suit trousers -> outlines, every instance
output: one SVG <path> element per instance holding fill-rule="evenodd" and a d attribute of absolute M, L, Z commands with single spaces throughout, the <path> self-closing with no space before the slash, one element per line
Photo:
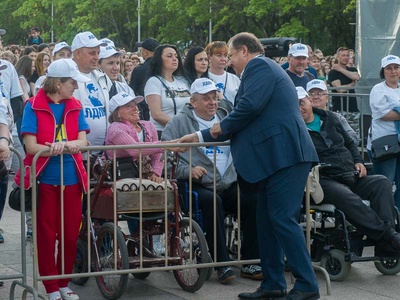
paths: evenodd
<path fill-rule="evenodd" d="M 261 288 L 265 290 L 286 290 L 287 286 L 284 274 L 284 256 L 285 254 L 292 273 L 296 279 L 294 289 L 309 292 L 313 292 L 318 291 L 318 283 L 311 262 L 310 256 L 306 246 L 304 234 L 302 229 L 298 222 L 304 190 L 308 174 L 311 168 L 311 163 L 300 163 L 295 165 L 284 168 L 276 172 L 270 176 L 256 183 L 249 183 L 238 175 L 238 180 L 241 191 L 246 199 L 254 199 L 257 203 L 257 210 L 256 214 L 258 239 L 261 263 L 264 280 L 261 284 Z"/>
<path fill-rule="evenodd" d="M 72 274 L 74 264 L 76 257 L 76 248 L 82 216 L 82 188 L 81 184 L 65 186 L 64 191 L 64 236 L 61 235 L 61 209 L 60 186 L 56 186 L 47 184 L 39 183 L 39 195 L 40 203 L 37 212 L 37 239 L 39 272 L 41 276 L 61 275 L 63 271 L 62 268 L 62 247 L 64 250 L 64 274 Z M 55 279 L 43 281 L 47 293 L 57 292 L 60 288 L 67 287 L 70 279 Z M 56 241 L 58 241 L 58 247 L 56 253 Z M 57 252 L 57 258 L 54 257 Z"/>
<path fill-rule="evenodd" d="M 355 226 L 359 230 L 371 239 L 376 241 L 383 240 L 390 240 L 394 233 L 394 202 L 392 194 L 392 184 L 384 175 L 371 175 L 361 178 L 359 178 L 351 188 L 330 178 L 324 177 L 320 178 L 320 183 L 324 193 L 324 197 L 323 204 L 327 203 L 335 205 L 336 208 L 342 211 L 345 215 L 347 220 Z M 370 206 L 365 205 L 361 200 L 370 200 Z"/>

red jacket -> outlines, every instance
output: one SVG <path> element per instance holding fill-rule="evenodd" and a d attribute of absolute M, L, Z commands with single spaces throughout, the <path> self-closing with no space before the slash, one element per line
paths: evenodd
<path fill-rule="evenodd" d="M 56 131 L 56 121 L 54 115 L 49 106 L 46 94 L 44 90 L 40 89 L 36 96 L 29 99 L 38 121 L 37 125 L 38 129 L 36 135 L 38 144 L 45 145 L 46 142 L 54 143 Z M 82 108 L 81 102 L 73 97 L 65 102 L 65 107 L 63 123 L 66 131 L 67 141 L 77 139 L 79 134 L 78 121 L 79 115 Z M 72 154 L 79 180 L 85 192 L 87 192 L 87 177 L 82 158 L 82 153 Z M 24 179 L 25 189 L 27 189 L 31 186 L 30 177 L 30 171 L 34 155 L 27 153 L 24 162 L 24 166 L 26 174 Z M 39 157 L 36 166 L 36 178 L 40 175 L 46 166 L 50 158 L 51 157 Z M 20 185 L 20 172 L 19 170 L 15 177 L 15 181 L 17 185 Z M 50 127 L 54 130 L 49 130 Z"/>

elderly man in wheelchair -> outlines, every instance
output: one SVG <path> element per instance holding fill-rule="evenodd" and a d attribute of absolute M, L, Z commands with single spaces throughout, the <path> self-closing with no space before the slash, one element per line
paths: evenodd
<path fill-rule="evenodd" d="M 296 86 L 299 98 L 300 110 L 319 157 L 320 163 L 330 165 L 320 170 L 320 184 L 324 193 L 323 204 L 332 204 L 344 213 L 348 221 L 375 243 L 375 256 L 400 256 L 400 234 L 395 231 L 395 214 L 394 201 L 392 193 L 392 185 L 386 177 L 379 175 L 368 175 L 358 148 L 343 127 L 334 113 L 313 107 L 312 100 L 304 89 Z M 369 199 L 370 206 L 364 204 L 362 199 Z"/>

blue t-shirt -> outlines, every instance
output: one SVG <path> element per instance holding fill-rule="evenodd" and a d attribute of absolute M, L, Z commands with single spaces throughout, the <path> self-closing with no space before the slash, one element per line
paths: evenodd
<path fill-rule="evenodd" d="M 38 179 L 42 183 L 49 184 L 60 185 L 61 181 L 60 174 L 60 164 L 61 156 L 51 156 L 48 164 Z M 37 122 L 37 117 L 32 107 L 30 102 L 27 102 L 25 108 L 22 122 L 21 131 L 24 134 L 29 134 L 36 135 L 38 129 Z M 79 181 L 72 156 L 67 154 L 63 156 L 64 168 L 64 185 L 71 185 L 79 183 Z M 65 102 L 57 103 L 59 104 L 49 102 L 49 106 L 54 115 L 57 125 L 61 122 L 65 106 Z M 89 127 L 85 120 L 85 119 L 82 109 L 79 114 L 78 125 L 78 131 L 84 131 L 89 130 Z M 66 136 L 65 125 L 63 124 L 56 138 L 56 142 L 62 141 L 66 141 Z M 52 133 L 55 128 L 49 128 Z"/>

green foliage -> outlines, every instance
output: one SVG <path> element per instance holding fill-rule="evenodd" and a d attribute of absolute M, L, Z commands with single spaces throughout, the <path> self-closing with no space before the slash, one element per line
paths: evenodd
<path fill-rule="evenodd" d="M 109 37 L 119 46 L 133 51 L 138 37 L 138 2 L 141 2 L 140 16 L 141 39 L 150 36 L 156 38 L 162 43 L 172 43 L 184 48 L 194 44 L 204 46 L 209 42 L 209 22 L 212 21 L 212 40 L 227 40 L 236 33 L 243 31 L 252 32 L 260 37 L 293 36 L 306 43 L 330 53 L 340 45 L 354 47 L 354 28 L 348 23 L 355 23 L 356 0 L 198 0 L 71 0 L 0 0 L 0 14 L 3 28 L 8 31 L 4 39 L 7 43 L 25 44 L 30 26 L 40 26 L 45 41 L 49 43 L 53 29 L 55 41 L 65 41 L 70 43 L 77 32 L 91 30 L 98 38 Z M 52 4 L 54 9 L 54 18 L 52 22 L 51 13 Z"/>

